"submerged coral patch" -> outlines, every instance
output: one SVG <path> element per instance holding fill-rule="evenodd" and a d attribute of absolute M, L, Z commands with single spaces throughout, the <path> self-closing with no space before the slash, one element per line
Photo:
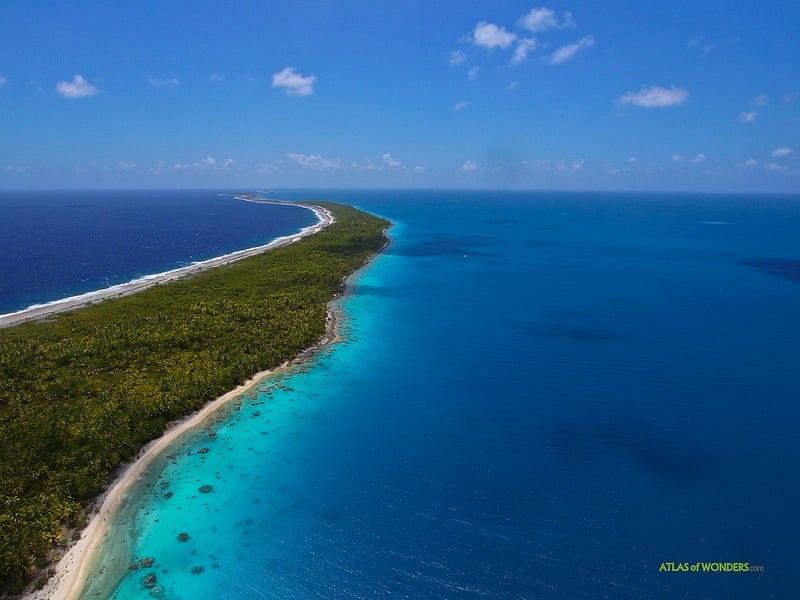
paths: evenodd
<path fill-rule="evenodd" d="M 793 281 L 800 282 L 800 259 L 780 258 L 767 258 L 757 257 L 739 261 L 739 265 L 752 267 L 763 273 L 773 275 Z"/>

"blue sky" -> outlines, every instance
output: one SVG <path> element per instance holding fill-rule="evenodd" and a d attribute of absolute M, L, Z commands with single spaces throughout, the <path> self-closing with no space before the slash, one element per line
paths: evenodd
<path fill-rule="evenodd" d="M 0 188 L 319 187 L 409 187 L 743 191 L 800 192 L 800 5 L 794 1 L 560 2 L 283 1 L 211 1 L 69 2 L 8 0 L 0 5 Z"/>

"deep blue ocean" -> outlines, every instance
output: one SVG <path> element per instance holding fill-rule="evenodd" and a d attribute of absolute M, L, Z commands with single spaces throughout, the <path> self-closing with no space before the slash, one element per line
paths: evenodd
<path fill-rule="evenodd" d="M 725 598 L 800 598 L 800 573 L 797 563 L 800 445 L 800 197 L 691 194 L 313 190 L 282 192 L 281 199 L 329 199 L 353 204 L 393 220 L 390 247 L 355 278 L 339 303 L 344 339 L 295 370 L 268 379 L 202 429 L 184 436 L 152 466 L 113 524 L 86 598 L 244 599 L 371 598 Z M 669 572 L 663 563 L 702 563 L 748 563 L 747 572 Z M 147 555 L 155 559 L 152 568 L 128 571 L 128 563 Z M 146 573 L 157 574 L 157 586 L 148 591 L 142 584 Z"/>
<path fill-rule="evenodd" d="M 94 191 L 0 192 L 0 213 L 3 225 L 0 237 L 0 315 L 27 307 L 89 292 L 265 243 L 276 237 L 287 235 L 317 221 L 309 210 L 273 205 L 261 205 L 235 200 L 232 192 L 194 191 Z"/>

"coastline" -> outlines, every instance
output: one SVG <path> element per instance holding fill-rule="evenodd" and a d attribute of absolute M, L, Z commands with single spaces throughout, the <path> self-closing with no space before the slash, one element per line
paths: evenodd
<path fill-rule="evenodd" d="M 280 373 L 308 360 L 328 346 L 340 340 L 340 327 L 345 319 L 336 301 L 346 294 L 347 285 L 363 271 L 389 244 L 388 239 L 383 247 L 368 258 L 363 265 L 343 280 L 343 289 L 328 305 L 325 333 L 318 341 L 278 367 L 258 372 L 243 384 L 211 401 L 196 412 L 174 422 L 162 436 L 152 441 L 143 448 L 133 462 L 120 466 L 108 488 L 96 498 L 87 515 L 89 520 L 87 526 L 81 531 L 80 538 L 72 543 L 54 566 L 54 573 L 40 590 L 26 590 L 20 600 L 79 600 L 93 572 L 98 566 L 97 558 L 104 539 L 108 536 L 115 512 L 126 505 L 128 491 L 140 481 L 153 462 L 157 458 L 185 433 L 204 426 L 213 415 L 231 401 L 242 397 L 268 377 Z M 311 205 L 303 205 L 315 211 L 321 220 L 320 224 L 308 228 L 306 235 L 318 231 L 334 221 L 333 215 L 324 208 Z M 295 241 L 296 235 L 283 244 Z M 265 202 L 261 198 L 247 201 Z"/>
<path fill-rule="evenodd" d="M 304 237 L 318 232 L 334 222 L 333 214 L 323 207 L 306 203 L 293 203 L 270 200 L 262 200 L 250 195 L 235 197 L 241 200 L 251 202 L 273 204 L 285 204 L 305 208 L 314 212 L 319 222 L 304 228 L 295 234 L 279 237 L 266 244 L 234 252 L 181 267 L 100 290 L 34 306 L 15 312 L 0 315 L 0 328 L 13 326 L 24 322 L 44 319 L 60 313 L 77 309 L 106 299 L 130 295 L 153 286 L 162 284 L 193 275 L 205 270 L 221 266 L 293 243 Z"/>
<path fill-rule="evenodd" d="M 125 493 L 138 482 L 145 471 L 158 456 L 183 434 L 203 425 L 207 419 L 232 400 L 242 397 L 265 378 L 289 369 L 306 360 L 327 346 L 339 339 L 338 328 L 339 319 L 335 309 L 329 308 L 325 332 L 320 340 L 294 358 L 275 368 L 259 372 L 243 384 L 211 401 L 198 411 L 174 423 L 162 436 L 146 445 L 134 462 L 120 468 L 120 472 L 105 492 L 98 497 L 88 524 L 82 531 L 80 539 L 70 546 L 55 567 L 55 572 L 42 589 L 23 594 L 22 600 L 78 600 L 94 567 L 98 551 L 109 530 L 109 518 L 120 508 L 126 504 Z"/>

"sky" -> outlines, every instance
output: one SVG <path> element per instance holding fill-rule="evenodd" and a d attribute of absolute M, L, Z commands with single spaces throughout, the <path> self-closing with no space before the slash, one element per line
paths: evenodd
<path fill-rule="evenodd" d="M 800 193 L 800 4 L 793 0 L 633 2 L 428 1 L 144 0 L 128 3 L 102 1 L 6 0 L 0 4 L 0 189 L 89 188 L 482 188 Z"/>

